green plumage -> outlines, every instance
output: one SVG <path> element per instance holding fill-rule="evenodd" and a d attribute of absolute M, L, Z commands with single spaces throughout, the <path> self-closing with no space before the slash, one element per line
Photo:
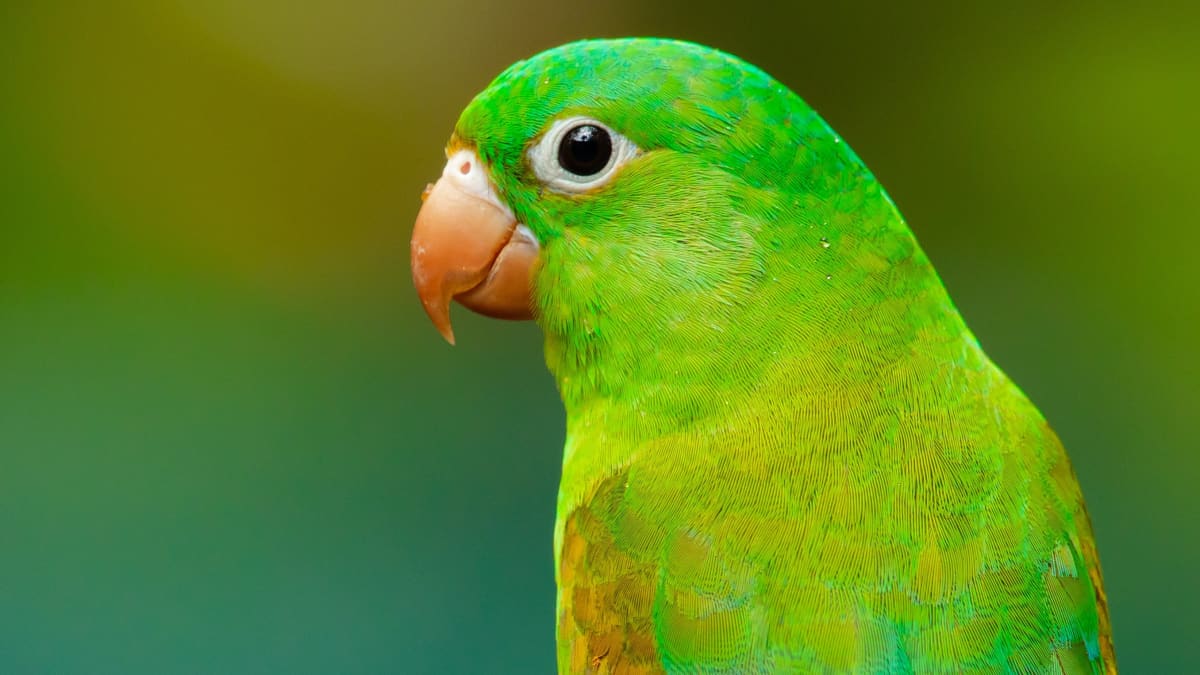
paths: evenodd
<path fill-rule="evenodd" d="M 567 434 L 556 530 L 559 666 L 562 672 L 1102 672 L 1116 670 L 1097 558 L 1083 499 L 1061 444 L 1034 406 L 981 351 L 893 203 L 856 155 L 802 100 L 761 71 L 737 59 L 697 45 L 662 40 L 618 40 L 569 44 L 512 66 L 472 102 L 459 121 L 454 142 L 476 147 L 500 195 L 542 243 L 534 293 L 548 361 L 567 409 Z M 606 185 L 585 195 L 566 195 L 541 187 L 528 164 L 527 151 L 554 120 L 573 115 L 594 117 L 630 139 L 642 151 Z"/>

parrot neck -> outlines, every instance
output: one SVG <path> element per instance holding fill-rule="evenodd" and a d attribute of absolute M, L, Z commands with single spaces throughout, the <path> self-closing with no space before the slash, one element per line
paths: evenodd
<path fill-rule="evenodd" d="M 833 415 L 854 414 L 854 406 L 876 405 L 874 390 L 937 386 L 931 382 L 913 382 L 905 365 L 918 353 L 937 368 L 986 360 L 910 232 L 887 201 L 879 233 L 871 237 L 805 228 L 780 255 L 752 255 L 719 260 L 724 284 L 714 289 L 695 282 L 705 274 L 699 270 L 684 282 L 639 283 L 634 287 L 614 285 L 601 292 L 592 285 L 576 286 L 554 279 L 554 270 L 543 271 L 542 284 L 560 282 L 542 298 L 546 360 L 555 377 L 567 412 L 567 438 L 561 499 L 577 500 L 583 492 L 658 443 L 678 443 L 688 437 L 689 452 L 704 452 L 705 439 L 751 437 L 767 418 L 786 419 L 789 412 L 841 406 Z M 759 232 L 750 252 L 768 250 L 770 237 Z M 590 298 L 611 297 L 611 304 L 569 296 L 577 292 Z M 590 258 L 604 263 L 601 251 L 590 251 Z"/>

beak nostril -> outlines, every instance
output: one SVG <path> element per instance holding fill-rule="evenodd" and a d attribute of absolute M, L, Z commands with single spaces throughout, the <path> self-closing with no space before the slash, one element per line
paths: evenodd
<path fill-rule="evenodd" d="M 470 172 L 472 167 L 470 162 L 465 162 L 459 166 L 459 170 L 462 175 L 468 175 Z"/>

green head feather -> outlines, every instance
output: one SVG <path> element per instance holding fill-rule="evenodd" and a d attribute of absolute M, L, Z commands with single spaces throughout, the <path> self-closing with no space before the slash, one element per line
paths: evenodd
<path fill-rule="evenodd" d="M 690 389 L 655 386 L 694 377 L 713 387 L 752 386 L 758 375 L 747 355 L 777 353 L 779 343 L 824 344 L 830 331 L 857 330 L 855 324 L 835 325 L 847 305 L 874 306 L 892 296 L 928 292 L 934 307 L 918 307 L 905 321 L 934 321 L 952 314 L 933 272 L 887 195 L 856 155 L 806 103 L 763 71 L 720 51 L 680 41 L 633 39 L 570 43 L 511 66 L 469 105 L 457 125 L 456 138 L 473 146 L 488 165 L 500 195 L 543 243 L 543 264 L 535 279 L 539 318 L 547 338 L 547 359 L 569 404 L 593 396 L 639 396 L 645 405 L 692 406 L 702 403 L 677 400 Z M 527 151 L 555 120 L 574 115 L 596 118 L 631 140 L 642 151 L 607 184 L 588 194 L 570 195 L 544 189 L 529 167 Z M 921 311 L 940 314 L 922 320 Z"/>

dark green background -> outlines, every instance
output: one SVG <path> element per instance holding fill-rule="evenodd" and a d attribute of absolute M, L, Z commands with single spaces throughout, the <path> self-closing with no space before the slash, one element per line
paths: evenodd
<path fill-rule="evenodd" d="M 448 348 L 424 318 L 408 278 L 407 241 L 421 188 L 440 171 L 443 144 L 467 100 L 511 61 L 575 37 L 645 34 L 691 38 L 737 53 L 773 73 L 816 107 L 872 167 L 899 204 L 985 348 L 1036 401 L 1064 438 L 1087 494 L 1103 557 L 1119 655 L 1128 673 L 1179 672 L 1200 668 L 1195 643 L 1200 602 L 1196 427 L 1200 325 L 1198 196 L 1199 10 L 1045 9 L 1038 3 L 982 11 L 947 2 L 906 8 L 828 2 L 780 10 L 745 2 L 605 5 L 542 0 L 513 3 L 227 2 L 4 3 L 0 19 L 0 673 L 360 673 L 549 672 L 553 667 L 552 521 L 564 423 L 535 327 L 455 314 L 460 347 Z"/>

